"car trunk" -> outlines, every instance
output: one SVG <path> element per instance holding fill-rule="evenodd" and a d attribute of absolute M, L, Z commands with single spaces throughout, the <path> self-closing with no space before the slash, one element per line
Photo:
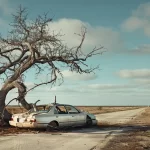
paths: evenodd
<path fill-rule="evenodd" d="M 35 116 L 40 114 L 47 113 L 44 111 L 45 112 L 42 111 L 40 112 L 35 112 L 28 114 L 30 113 L 28 113 L 14 114 L 12 117 L 12 119 L 13 121 L 22 123 L 23 122 L 32 122 L 33 119 L 35 119 Z"/>
<path fill-rule="evenodd" d="M 23 122 L 27 122 L 25 121 L 29 122 L 33 119 L 35 119 L 35 116 L 33 116 L 37 113 L 33 113 L 31 114 L 16 114 L 12 116 L 12 119 L 13 121 L 22 123 Z"/>

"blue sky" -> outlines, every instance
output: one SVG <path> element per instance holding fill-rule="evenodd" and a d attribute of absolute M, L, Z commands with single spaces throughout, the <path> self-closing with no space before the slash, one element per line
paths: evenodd
<path fill-rule="evenodd" d="M 62 38 L 70 47 L 75 45 L 79 42 L 74 33 L 79 33 L 82 25 L 87 26 L 87 33 L 84 45 L 83 46 L 83 51 L 88 52 L 95 46 L 103 45 L 107 50 L 103 55 L 92 58 L 87 63 L 94 65 L 100 64 L 100 70 L 95 71 L 95 74 L 86 75 L 84 74 L 80 75 L 75 73 L 72 73 L 67 70 L 63 70 L 64 78 L 64 82 L 61 86 L 57 86 L 50 88 L 50 86 L 44 86 L 33 91 L 27 95 L 27 99 L 29 102 L 33 102 L 38 99 L 42 99 L 42 103 L 48 103 L 53 102 L 55 94 L 59 103 L 68 103 L 78 105 L 149 105 L 150 103 L 149 97 L 150 97 L 150 44 L 150 2 L 147 0 L 104 0 L 75 0 L 77 1 L 69 0 L 25 0 L 17 0 L 13 1 L 9 0 L 0 0 L 0 31 L 4 36 L 9 29 L 8 25 L 11 21 L 11 13 L 14 13 L 20 4 L 28 9 L 30 19 L 34 18 L 39 14 L 46 12 L 53 18 L 53 22 L 48 27 L 56 31 L 60 31 L 66 35 Z M 26 78 L 26 85 L 30 87 L 36 82 L 33 75 L 33 70 L 31 70 Z M 10 92 L 8 96 L 7 101 L 17 94 L 14 92 Z M 39 81 L 45 76 L 40 76 L 38 80 Z"/>

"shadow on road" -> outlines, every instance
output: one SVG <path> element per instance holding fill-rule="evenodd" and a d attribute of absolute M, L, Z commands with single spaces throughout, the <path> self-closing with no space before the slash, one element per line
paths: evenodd
<path fill-rule="evenodd" d="M 117 134 L 119 130 L 119 133 L 125 133 L 133 131 L 145 131 L 150 130 L 150 125 L 143 124 L 141 125 L 131 125 L 115 124 L 102 124 L 104 125 L 100 125 L 89 127 L 74 127 L 64 128 L 56 130 L 52 130 L 48 131 L 44 129 L 22 129 L 14 127 L 6 127 L 0 128 L 0 135 L 14 134 L 31 133 L 37 134 L 38 133 L 54 134 L 54 133 L 58 134 L 67 133 L 76 133 L 99 134 L 103 134 L 107 132 L 111 132 L 115 133 L 115 130 Z"/>

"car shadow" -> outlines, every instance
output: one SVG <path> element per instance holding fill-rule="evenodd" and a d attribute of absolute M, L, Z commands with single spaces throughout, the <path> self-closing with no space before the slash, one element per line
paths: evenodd
<path fill-rule="evenodd" d="M 107 132 L 110 133 L 108 132 L 113 132 L 113 134 L 122 133 L 127 133 L 133 131 L 146 131 L 150 130 L 150 125 L 142 124 L 144 125 L 117 125 L 111 124 L 113 125 L 109 124 L 111 125 L 98 125 L 90 127 L 72 127 L 64 128 L 57 130 L 50 131 L 46 131 L 48 134 L 48 132 L 51 133 L 53 132 L 58 133 L 77 133 L 98 134 L 106 134 Z"/>
<path fill-rule="evenodd" d="M 133 131 L 146 131 L 150 130 L 150 125 L 145 124 L 139 125 L 132 125 L 114 124 L 101 124 L 103 125 L 99 125 L 88 127 L 84 126 L 76 127 L 70 127 L 58 129 L 51 130 L 41 129 L 34 129 L 28 128 L 28 129 L 13 127 L 7 127 L 0 129 L 2 130 L 4 134 L 15 134 L 28 133 L 32 133 L 36 134 L 40 133 L 53 134 L 73 133 L 77 133 L 94 134 L 105 134 L 111 132 L 113 132 L 113 134 L 121 133 L 125 133 Z"/>

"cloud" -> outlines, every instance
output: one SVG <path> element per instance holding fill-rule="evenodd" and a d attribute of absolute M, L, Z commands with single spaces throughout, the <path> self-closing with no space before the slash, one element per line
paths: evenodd
<path fill-rule="evenodd" d="M 47 88 L 47 91 L 56 92 L 70 93 L 71 91 L 71 93 L 74 92 L 79 92 L 78 88 L 76 88 L 65 86 L 57 86 L 53 87 L 50 89 Z"/>
<path fill-rule="evenodd" d="M 24 83 L 27 88 L 29 89 L 35 86 L 36 85 L 32 82 L 26 82 Z"/>
<path fill-rule="evenodd" d="M 130 51 L 131 52 L 135 54 L 149 54 L 150 52 L 150 44 L 144 44 L 142 45 L 141 45 L 131 50 Z M 129 52 L 129 51 L 128 51 L 128 52 Z"/>
<path fill-rule="evenodd" d="M 132 12 L 131 16 L 124 21 L 121 26 L 122 29 L 126 31 L 133 32 L 131 31 L 139 30 L 139 29 L 143 30 L 143 31 L 146 36 L 150 36 L 150 2 L 147 3 L 139 5 L 139 7 L 135 10 Z"/>
<path fill-rule="evenodd" d="M 135 85 L 127 84 L 90 84 L 92 85 L 88 85 L 88 89 L 89 88 L 93 90 L 114 90 L 119 89 L 117 90 L 124 89 L 135 88 L 136 86 Z"/>
<path fill-rule="evenodd" d="M 146 90 L 149 88 L 144 88 L 138 84 L 139 85 L 133 84 L 88 84 L 90 85 L 70 86 L 69 87 L 65 85 L 66 86 L 60 86 L 54 87 L 51 89 L 49 89 L 47 90 L 56 94 L 61 93 L 66 94 L 68 94 L 66 95 L 71 94 L 71 95 L 76 94 L 76 95 L 80 93 L 80 95 L 84 94 L 88 95 L 87 94 L 91 93 L 91 95 L 99 95 L 112 94 L 116 94 L 114 95 L 119 94 L 127 94 L 127 95 L 139 93 L 138 91 L 140 90 L 141 93 L 147 93 L 150 91 Z"/>
<path fill-rule="evenodd" d="M 117 74 L 122 78 L 150 78 L 150 69 L 137 69 L 133 70 L 120 70 Z"/>
<path fill-rule="evenodd" d="M 62 70 L 62 73 L 64 77 L 64 78 L 72 80 L 77 80 L 84 81 L 93 80 L 97 78 L 97 77 L 98 76 L 93 73 L 88 74 L 84 73 L 80 74 L 81 73 L 72 72 L 68 70 L 64 70 L 63 72 Z"/>
<path fill-rule="evenodd" d="M 132 16 L 130 17 L 126 20 L 123 22 L 122 27 L 124 30 L 129 31 L 133 31 L 143 27 L 145 23 L 146 22 L 143 22 L 140 18 Z"/>
<path fill-rule="evenodd" d="M 139 78 L 141 79 L 137 78 L 139 79 L 134 79 L 134 82 L 138 84 L 150 85 L 150 79 L 145 78 L 147 79 Z M 150 87 L 149 88 L 150 90 Z"/>
<path fill-rule="evenodd" d="M 50 33 L 54 31 L 57 32 L 59 31 L 63 36 L 62 35 L 62 39 L 65 44 L 66 42 L 69 47 L 80 45 L 79 44 L 81 40 L 81 37 L 77 35 L 77 34 L 81 33 L 81 29 L 84 25 L 85 28 L 86 26 L 87 32 L 83 47 L 87 52 L 90 48 L 90 50 L 96 46 L 99 47 L 100 45 L 105 47 L 106 48 L 110 51 L 113 50 L 117 50 L 121 48 L 123 43 L 121 39 L 120 34 L 119 32 L 115 31 L 110 28 L 99 26 L 92 26 L 88 23 L 80 20 L 74 19 L 70 19 L 64 18 L 57 21 L 55 21 L 49 24 Z"/>

